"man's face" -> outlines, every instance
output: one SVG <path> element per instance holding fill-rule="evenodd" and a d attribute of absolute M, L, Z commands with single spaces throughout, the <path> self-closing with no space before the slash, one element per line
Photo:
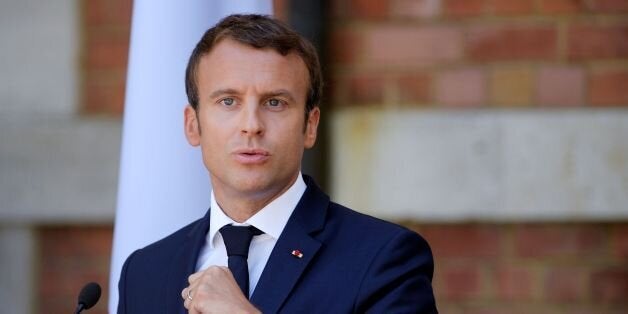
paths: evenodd
<path fill-rule="evenodd" d="M 190 144 L 201 147 L 204 163 L 210 173 L 214 190 L 223 195 L 265 198 L 274 197 L 288 188 L 298 174 L 304 149 L 314 146 L 320 112 L 318 108 L 313 109 L 308 116 L 308 122 L 304 133 L 304 114 L 306 97 L 309 85 L 307 67 L 296 53 L 283 56 L 271 49 L 256 49 L 229 39 L 224 39 L 216 45 L 210 53 L 202 57 L 198 66 L 197 77 L 199 99 L 198 116 L 189 105 L 185 112 L 185 131 Z"/>

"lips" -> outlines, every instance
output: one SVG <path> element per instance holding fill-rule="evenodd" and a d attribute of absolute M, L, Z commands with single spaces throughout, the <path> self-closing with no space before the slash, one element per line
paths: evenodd
<path fill-rule="evenodd" d="M 249 165 L 258 164 L 264 163 L 270 157 L 270 153 L 268 151 L 261 149 L 242 149 L 234 151 L 235 160 L 241 163 Z"/>

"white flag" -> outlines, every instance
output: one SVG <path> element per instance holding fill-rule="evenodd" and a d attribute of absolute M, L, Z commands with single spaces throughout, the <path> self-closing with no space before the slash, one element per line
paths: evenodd
<path fill-rule="evenodd" d="M 183 129 L 183 110 L 187 102 L 184 80 L 187 61 L 195 45 L 206 30 L 225 16 L 234 13 L 251 13 L 272 14 L 272 4 L 271 0 L 229 1 L 217 1 L 197 0 L 182 1 L 160 0 L 135 0 L 133 9 L 124 116 L 117 206 L 109 288 L 109 312 L 116 313 L 118 298 L 117 284 L 124 260 L 135 250 L 162 238 L 183 226 L 203 216 L 209 206 L 210 196 L 210 184 L 208 174 L 202 163 L 200 151 L 187 143 Z"/>

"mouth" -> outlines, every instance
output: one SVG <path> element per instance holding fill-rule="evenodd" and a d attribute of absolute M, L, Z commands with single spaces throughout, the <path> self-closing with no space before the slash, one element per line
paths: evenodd
<path fill-rule="evenodd" d="M 265 150 L 261 149 L 242 149 L 240 150 L 235 150 L 234 154 L 236 161 L 240 162 L 240 163 L 249 165 L 258 164 L 264 163 L 271 156 L 269 152 Z"/>

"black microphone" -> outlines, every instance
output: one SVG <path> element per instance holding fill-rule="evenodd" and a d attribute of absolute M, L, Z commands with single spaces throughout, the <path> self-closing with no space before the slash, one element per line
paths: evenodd
<path fill-rule="evenodd" d="M 99 284 L 94 282 L 90 282 L 83 287 L 78 297 L 78 304 L 76 309 L 75 314 L 81 313 L 84 309 L 88 309 L 95 305 L 99 299 L 101 295 L 101 288 Z"/>

